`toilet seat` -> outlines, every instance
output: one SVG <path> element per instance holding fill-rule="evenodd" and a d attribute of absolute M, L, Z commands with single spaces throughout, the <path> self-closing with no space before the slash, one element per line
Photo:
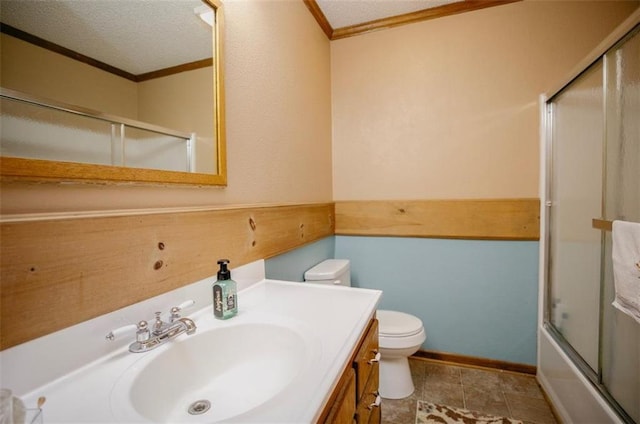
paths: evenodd
<path fill-rule="evenodd" d="M 383 310 L 378 310 L 376 314 L 379 322 L 379 335 L 383 337 L 410 337 L 424 332 L 423 324 L 420 319 L 412 315 L 397 311 Z"/>

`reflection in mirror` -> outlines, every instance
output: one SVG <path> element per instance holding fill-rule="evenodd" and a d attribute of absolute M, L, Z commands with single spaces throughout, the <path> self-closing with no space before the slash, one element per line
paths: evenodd
<path fill-rule="evenodd" d="M 2 115 L 1 164 L 3 178 L 107 180 L 207 184 L 226 184 L 222 74 L 220 70 L 222 19 L 220 4 L 211 0 L 168 0 L 164 1 L 100 0 L 89 2 L 62 0 L 47 2 L 28 0 L 0 0 Z"/>

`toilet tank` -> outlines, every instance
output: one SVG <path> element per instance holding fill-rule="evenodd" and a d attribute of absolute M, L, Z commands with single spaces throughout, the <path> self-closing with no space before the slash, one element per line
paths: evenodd
<path fill-rule="evenodd" d="M 312 283 L 327 284 L 332 284 L 346 286 L 351 286 L 350 273 L 350 261 L 343 259 L 328 259 L 318 264 L 306 271 L 304 275 L 305 281 Z"/>

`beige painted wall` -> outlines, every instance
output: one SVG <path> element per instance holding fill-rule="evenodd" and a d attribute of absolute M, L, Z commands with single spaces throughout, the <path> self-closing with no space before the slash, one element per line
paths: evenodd
<path fill-rule="evenodd" d="M 214 95 L 213 72 L 213 67 L 207 67 L 144 81 L 138 84 L 138 120 L 151 123 L 182 131 L 191 131 L 197 133 L 196 148 L 196 172 L 209 173 L 216 173 L 216 152 L 214 148 L 215 139 L 214 134 L 214 112 L 212 99 Z"/>
<path fill-rule="evenodd" d="M 538 197 L 539 165 L 539 113 L 538 96 L 560 80 L 637 6 L 639 2 L 605 1 L 526 1 L 423 22 L 331 42 L 333 137 L 333 183 L 335 200 L 381 199 L 496 198 Z"/>
<path fill-rule="evenodd" d="M 538 95 L 556 82 L 639 3 L 635 2 L 565 2 L 527 1 L 409 25 L 336 41 L 330 45 L 302 1 L 257 1 L 225 0 L 226 40 L 225 66 L 229 184 L 227 188 L 2 184 L 0 212 L 10 214 L 250 203 L 309 202 L 329 200 L 538 197 Z"/>
<path fill-rule="evenodd" d="M 77 105 L 132 119 L 137 119 L 137 96 L 136 83 L 39 47 L 8 35 L 0 34 L 0 63 L 1 67 L 0 82 L 3 87 L 13 89 L 66 103 Z"/>
<path fill-rule="evenodd" d="M 26 184 L 2 183 L 0 210 L 3 214 L 17 214 L 141 208 L 202 206 L 223 204 L 319 202 L 332 200 L 331 167 L 330 57 L 329 42 L 302 1 L 254 1 L 226 0 L 224 4 L 225 14 L 225 65 L 228 169 L 228 187 L 157 187 L 86 185 Z"/>

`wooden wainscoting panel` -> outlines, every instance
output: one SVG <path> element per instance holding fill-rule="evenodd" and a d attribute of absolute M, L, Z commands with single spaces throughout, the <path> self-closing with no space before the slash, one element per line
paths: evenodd
<path fill-rule="evenodd" d="M 338 201 L 335 206 L 336 220 L 336 234 L 348 235 L 389 236 L 476 239 L 503 240 L 539 240 L 539 199 L 484 199 L 482 200 L 433 200 L 389 201 Z"/>
<path fill-rule="evenodd" d="M 320 204 L 228 208 L 202 211 L 12 222 L 1 223 L 0 306 L 0 349 L 7 348 L 104 314 L 216 274 L 218 258 L 230 258 L 232 268 L 263 258 L 267 258 L 334 234 L 334 208 L 332 203 Z"/>

